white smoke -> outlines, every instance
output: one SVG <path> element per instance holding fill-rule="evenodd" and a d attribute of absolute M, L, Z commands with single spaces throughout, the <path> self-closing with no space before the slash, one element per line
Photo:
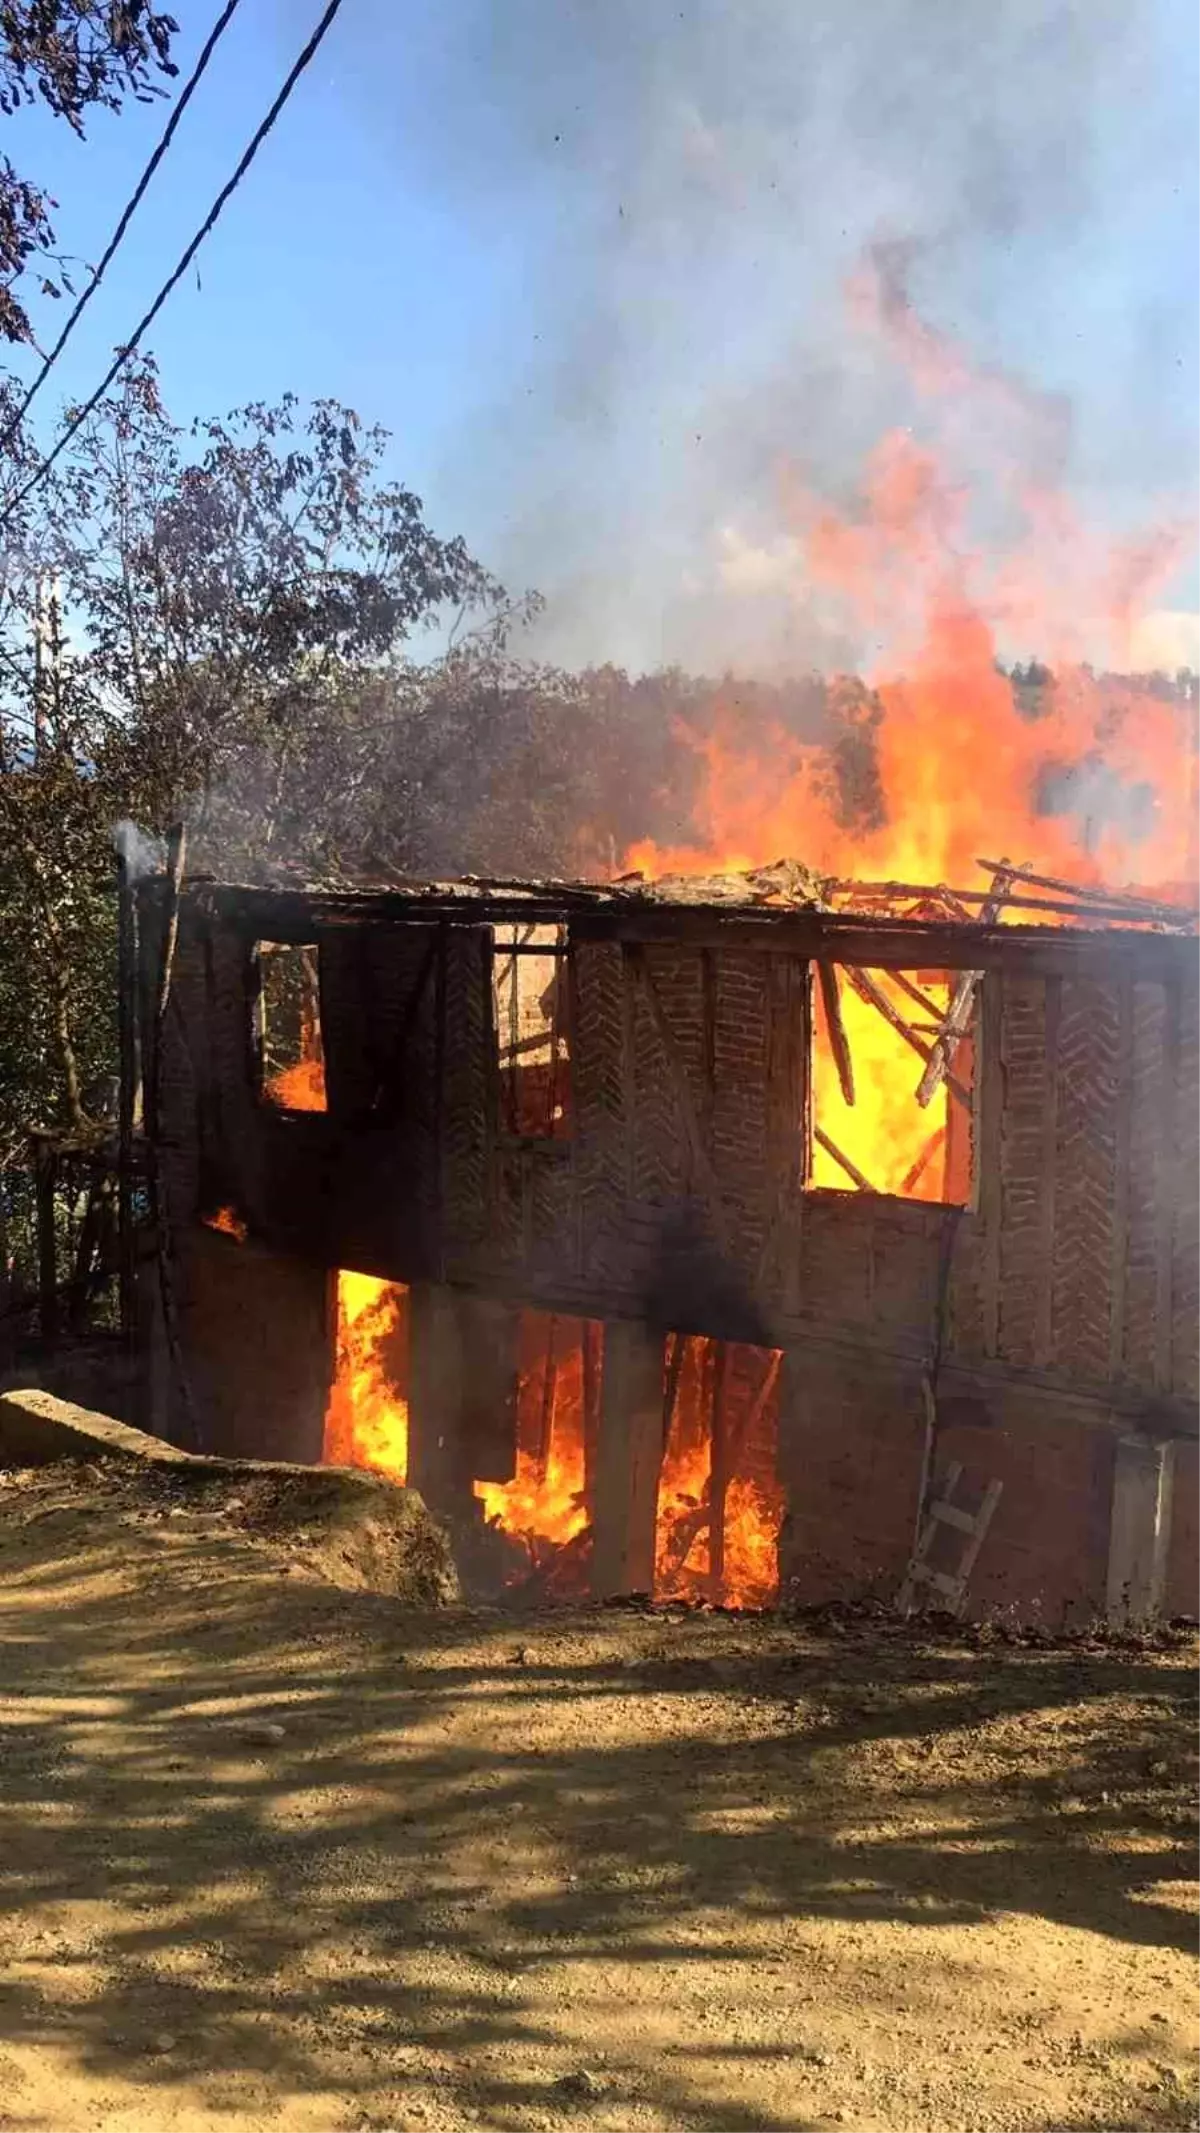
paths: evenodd
<path fill-rule="evenodd" d="M 162 840 L 144 831 L 131 820 L 125 819 L 116 824 L 113 831 L 113 842 L 125 863 L 130 880 L 135 881 L 164 870 L 166 862 L 166 848 Z"/>
<path fill-rule="evenodd" d="M 922 421 L 909 384 L 882 344 L 857 331 L 842 300 L 846 278 L 881 235 L 907 247 L 913 300 L 938 329 L 1034 390 L 1023 411 L 1010 393 L 962 409 L 963 454 L 1010 452 L 1032 476 L 1066 485 L 1098 534 L 1122 533 L 1172 508 L 1195 463 L 1195 21 L 1173 0 L 929 0 L 673 0 L 669 8 L 634 0 L 453 0 L 415 20 L 388 0 L 361 0 L 341 88 L 397 170 L 398 190 L 444 226 L 469 358 L 467 397 L 453 395 L 429 506 L 459 525 L 509 584 L 537 584 L 549 600 L 538 648 L 569 663 L 823 665 L 848 651 L 821 607 L 768 582 L 787 528 L 777 489 L 786 460 L 838 508 L 883 432 Z M 1196 605 L 1188 585 L 1161 593 L 1171 607 Z"/>

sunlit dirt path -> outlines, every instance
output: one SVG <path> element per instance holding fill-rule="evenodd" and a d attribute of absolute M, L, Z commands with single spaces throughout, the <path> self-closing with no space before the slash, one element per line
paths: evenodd
<path fill-rule="evenodd" d="M 381 1596 L 332 1590 L 215 1511 L 140 1502 L 132 1479 L 52 1469 L 0 1485 L 1 1757 L 0 2125 L 50 2129 L 469 2128 L 1025 2128 L 1190 2124 L 1193 1652 L 985 1650 L 864 1630 L 816 1636 L 779 1622 L 612 1612 L 585 1616 L 405 1615 Z"/>

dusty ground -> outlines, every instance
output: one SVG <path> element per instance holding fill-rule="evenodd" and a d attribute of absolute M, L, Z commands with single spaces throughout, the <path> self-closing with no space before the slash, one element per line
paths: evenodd
<path fill-rule="evenodd" d="M 0 2124 L 55 2132 L 369 2128 L 796 2129 L 1156 2128 L 1193 2124 L 1194 1653 L 981 1649 L 856 1629 L 821 1636 L 786 1623 L 621 1614 L 510 1620 L 492 1613 L 414 1614 L 373 1593 L 335 1591 L 217 1508 L 146 1497 L 127 1475 L 55 1468 L 0 1484 L 1 1715 Z"/>

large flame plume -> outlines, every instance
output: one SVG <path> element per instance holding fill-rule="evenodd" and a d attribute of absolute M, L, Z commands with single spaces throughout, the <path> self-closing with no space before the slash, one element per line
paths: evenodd
<path fill-rule="evenodd" d="M 1030 463 L 1050 457 L 1058 410 L 1027 386 L 975 363 L 965 349 L 921 319 L 908 299 L 901 254 L 880 247 L 848 287 L 853 318 L 897 356 L 929 420 L 929 442 L 898 429 L 877 444 L 850 504 L 832 509 L 789 467 L 782 483 L 789 532 L 768 558 L 799 607 L 819 602 L 881 651 L 862 677 L 833 688 L 834 739 L 851 737 L 872 765 L 869 805 L 851 805 L 831 774 L 830 748 L 770 726 L 748 731 L 732 689 L 705 733 L 679 729 L 700 768 L 699 835 L 684 845 L 637 844 L 621 866 L 652 876 L 744 871 L 786 855 L 824 877 L 982 889 L 980 859 L 1000 857 L 1079 884 L 1129 885 L 1192 905 L 1197 883 L 1196 688 L 1095 673 L 1082 654 L 1098 633 L 1119 657 L 1184 554 L 1192 529 L 1173 523 L 1122 544 L 1100 542 Z M 962 1161 L 968 1048 L 959 1049 L 956 1096 L 944 1086 L 926 1109 L 910 1100 L 923 1070 L 911 1047 L 874 1005 L 844 987 L 841 1010 L 855 1071 L 855 1104 L 844 1102 L 822 1003 L 815 1008 L 813 1115 L 857 1173 L 859 1184 L 817 1136 L 811 1183 L 953 1201 L 969 1194 L 969 1162 Z M 876 986 L 919 1034 L 932 1035 L 949 998 L 945 973 L 919 973 L 925 1025 L 889 975 L 875 973 Z M 1051 662 L 1033 695 L 1014 686 L 998 659 L 1001 642 L 1017 639 Z M 970 429 L 975 482 L 954 471 L 955 441 Z M 978 529 L 1000 516 L 1017 529 L 1006 543 L 987 542 Z"/>

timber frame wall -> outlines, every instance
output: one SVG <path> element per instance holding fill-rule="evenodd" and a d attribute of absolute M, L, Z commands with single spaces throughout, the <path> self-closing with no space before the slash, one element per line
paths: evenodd
<path fill-rule="evenodd" d="M 669 904 L 628 890 L 415 888 L 369 894 L 255 889 L 197 882 L 185 886 L 161 1064 L 158 1167 L 185 1307 L 201 1309 L 188 1263 L 227 1264 L 225 1303 L 208 1295 L 194 1341 L 203 1399 L 221 1400 L 214 1361 L 243 1285 L 229 1251 L 197 1223 L 221 1205 L 234 1207 L 285 1287 L 340 1266 L 512 1305 L 771 1345 L 787 1352 L 791 1386 L 781 1421 L 781 1457 L 829 1412 L 829 1387 L 860 1384 L 864 1402 L 915 1414 L 932 1369 L 944 1427 L 1058 1429 L 1068 1421 L 1157 1445 L 1195 1437 L 1200 1315 L 1197 950 L 1195 940 L 1147 931 L 916 923 L 780 907 Z M 807 1186 L 811 969 L 818 961 L 877 968 L 982 971 L 976 1041 L 973 1204 L 965 1209 Z M 571 1116 L 561 1137 L 522 1141 L 501 1130 L 492 995 L 493 927 L 558 925 L 564 949 Z M 328 1112 L 283 1114 L 261 1099 L 251 1041 L 257 942 L 317 943 Z M 142 1030 L 151 1032 L 165 889 L 151 881 L 139 893 Z M 309 1365 L 287 1339 L 286 1382 Z"/>

